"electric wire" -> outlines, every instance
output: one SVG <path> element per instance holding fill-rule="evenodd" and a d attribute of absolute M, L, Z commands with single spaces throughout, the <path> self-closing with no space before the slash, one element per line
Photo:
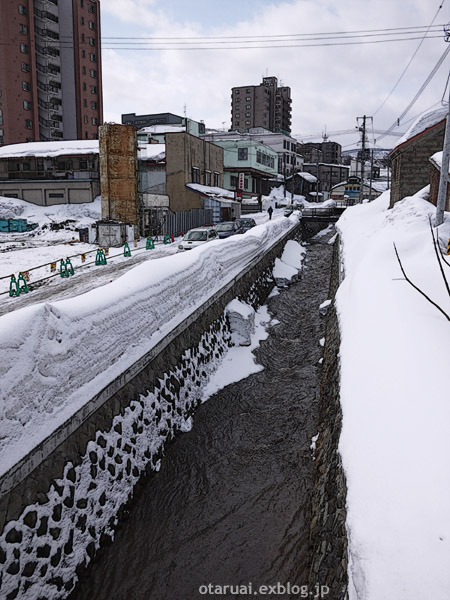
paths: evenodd
<path fill-rule="evenodd" d="M 395 90 L 405 74 L 418 52 L 426 38 L 436 19 L 446 0 L 443 0 L 436 12 L 433 18 L 431 23 L 417 47 L 412 56 L 391 90 L 387 96 L 378 108 L 373 112 L 372 111 L 372 116 L 375 116 L 381 109 L 385 105 L 387 101 Z"/>
<path fill-rule="evenodd" d="M 392 131 L 399 126 L 401 120 L 409 111 L 416 102 L 431 81 L 441 65 L 444 61 L 450 51 L 450 47 L 449 45 L 441 56 L 436 64 L 419 90 L 403 112 L 390 127 L 385 134 L 378 138 L 378 140 L 382 139 L 388 135 Z"/>

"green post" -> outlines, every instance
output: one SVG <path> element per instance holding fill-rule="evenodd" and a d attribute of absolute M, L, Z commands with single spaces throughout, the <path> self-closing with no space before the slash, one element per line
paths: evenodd
<path fill-rule="evenodd" d="M 105 253 L 103 249 L 101 248 L 100 247 L 97 251 L 95 262 L 96 265 L 106 265 L 107 263 Z"/>
<path fill-rule="evenodd" d="M 155 247 L 154 241 L 152 237 L 148 237 L 146 243 L 146 250 L 152 249 L 156 248 Z"/>
<path fill-rule="evenodd" d="M 171 238 L 169 234 L 165 234 L 164 239 L 164 244 L 170 244 L 171 242 Z"/>
<path fill-rule="evenodd" d="M 19 296 L 20 294 L 20 288 L 14 274 L 11 277 L 10 283 L 9 296 L 12 297 Z"/>
<path fill-rule="evenodd" d="M 17 286 L 19 289 L 19 293 L 23 292 L 24 293 L 28 293 L 29 291 L 29 289 L 26 281 L 22 273 L 19 273 L 19 276 L 17 282 Z"/>
<path fill-rule="evenodd" d="M 129 247 L 128 242 L 126 242 L 124 246 L 124 248 L 123 253 L 124 257 L 131 257 L 131 251 Z"/>
<path fill-rule="evenodd" d="M 60 277 L 64 278 L 69 276 L 69 274 L 67 270 L 66 264 L 63 258 L 60 261 Z"/>
<path fill-rule="evenodd" d="M 67 257 L 66 260 L 66 268 L 67 276 L 72 275 L 74 275 L 74 270 L 73 266 L 69 257 Z"/>

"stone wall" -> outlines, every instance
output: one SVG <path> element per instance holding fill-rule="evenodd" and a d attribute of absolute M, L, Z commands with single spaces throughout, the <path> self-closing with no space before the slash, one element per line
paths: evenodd
<path fill-rule="evenodd" d="M 271 274 L 274 260 L 280 255 L 287 239 L 296 237 L 300 231 L 298 226 L 287 235 L 187 319 L 159 349 L 137 373 L 92 412 L 86 411 L 87 417 L 51 454 L 39 461 L 40 448 L 31 459 L 39 464 L 2 497 L 0 503 L 0 597 L 6 599 L 38 600 L 45 598 L 60 599 L 68 595 L 101 546 L 109 542 L 139 480 L 159 468 L 166 444 L 180 432 L 190 430 L 193 413 L 202 399 L 202 389 L 231 342 L 229 323 L 224 311 L 226 305 L 236 297 L 256 307 L 263 303 L 273 286 Z"/>
<path fill-rule="evenodd" d="M 338 447 L 342 422 L 342 414 L 340 402 L 339 354 L 340 342 L 339 326 L 334 301 L 340 278 L 339 237 L 334 246 L 332 273 L 330 284 L 329 298 L 333 300 L 327 313 L 326 336 L 324 351 L 320 399 L 319 435 L 315 451 L 316 477 L 312 501 L 312 516 L 310 536 L 310 543 L 312 555 L 309 582 L 312 589 L 316 584 L 328 586 L 330 600 L 345 600 L 347 596 L 348 579 L 347 572 L 348 563 L 347 554 L 346 513 L 346 483 Z"/>

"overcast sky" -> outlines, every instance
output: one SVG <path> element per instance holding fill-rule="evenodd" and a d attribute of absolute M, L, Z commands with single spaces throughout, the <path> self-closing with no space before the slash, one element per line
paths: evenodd
<path fill-rule="evenodd" d="M 332 45 L 314 47 L 294 46 L 301 43 L 285 37 L 296 34 L 323 34 L 366 31 L 363 37 L 351 37 L 347 42 L 380 40 L 372 31 L 399 28 L 428 27 L 436 15 L 435 25 L 450 21 L 450 0 L 234 0 L 102 0 L 102 25 L 104 120 L 121 123 L 121 114 L 132 112 L 139 114 L 170 112 L 205 121 L 206 127 L 230 128 L 232 86 L 258 85 L 266 75 L 278 77 L 282 84 L 291 87 L 292 107 L 292 134 L 301 139 L 320 134 L 326 129 L 332 139 L 353 148 L 358 140 L 356 117 L 373 116 L 374 129 L 386 130 L 396 121 L 419 90 L 448 46 L 443 36 L 425 39 L 398 86 L 384 105 L 380 106 L 389 94 L 419 45 L 420 39 L 404 41 L 405 36 L 423 38 L 423 33 L 411 34 L 392 32 L 389 38 L 402 41 L 364 44 Z M 450 53 L 423 94 L 402 121 L 404 125 L 395 131 L 404 131 L 410 119 L 434 105 L 438 106 L 443 96 L 450 68 Z M 151 41 L 136 38 L 162 38 L 157 41 L 169 50 L 134 50 Z M 213 37 L 221 38 L 209 42 L 215 49 L 188 50 L 187 47 L 201 47 L 208 40 L 180 39 Z M 247 45 L 248 36 L 256 36 L 252 44 L 263 48 L 230 49 L 228 41 L 240 46 Z M 396 138 L 388 137 L 379 141 L 379 146 L 391 148 Z M 332 135 L 335 131 L 355 130 L 355 134 L 344 136 Z M 284 36 L 277 43 L 266 36 Z M 269 43 L 292 47 L 268 48 Z M 309 45 L 321 42 L 309 40 Z"/>

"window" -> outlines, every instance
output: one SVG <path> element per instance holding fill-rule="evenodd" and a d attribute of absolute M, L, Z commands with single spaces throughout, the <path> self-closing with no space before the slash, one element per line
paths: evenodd
<path fill-rule="evenodd" d="M 91 92 L 92 94 L 96 94 L 97 92 L 97 87 L 92 85 L 89 87 L 91 88 Z"/>
<path fill-rule="evenodd" d="M 84 17 L 81 17 L 81 25 L 84 25 L 85 24 Z"/>
<path fill-rule="evenodd" d="M 49 198 L 64 198 L 64 193 L 49 193 Z"/>
<path fill-rule="evenodd" d="M 28 34 L 28 27 L 25 25 L 24 24 L 20 24 L 20 33 L 24 34 Z"/>
<path fill-rule="evenodd" d="M 91 62 L 96 62 L 96 55 L 92 53 L 90 53 L 89 56 Z"/>
<path fill-rule="evenodd" d="M 26 99 L 23 103 L 24 109 L 27 110 L 31 110 L 32 106 L 32 103 L 30 101 L 26 101 Z"/>
<path fill-rule="evenodd" d="M 250 111 L 249 113 L 248 111 L 246 114 L 245 112 L 245 117 L 250 117 L 251 115 Z"/>
<path fill-rule="evenodd" d="M 233 188 L 237 188 L 238 182 L 238 178 L 235 176 L 231 176 L 230 179 L 230 186 Z"/>
<path fill-rule="evenodd" d="M 246 107 L 247 111 L 249 109 L 251 109 L 251 105 L 246 105 Z"/>
<path fill-rule="evenodd" d="M 22 73 L 23 72 L 28 72 L 30 71 L 30 67 L 28 63 L 23 63 L 22 61 L 21 66 Z"/>
<path fill-rule="evenodd" d="M 236 98 L 235 101 L 236 102 L 240 102 L 241 99 L 240 98 Z"/>
<path fill-rule="evenodd" d="M 28 119 L 25 119 L 25 128 L 28 129 L 32 129 L 33 125 L 32 127 L 32 120 Z"/>
<path fill-rule="evenodd" d="M 209 171 L 205 171 L 205 185 L 210 186 L 211 184 L 211 172 Z"/>
<path fill-rule="evenodd" d="M 27 13 L 26 7 L 24 5 L 20 4 L 18 6 L 18 10 L 19 14 L 24 15 L 28 14 Z"/>
<path fill-rule="evenodd" d="M 82 50 L 82 58 L 85 58 L 86 57 L 86 53 L 85 50 Z"/>
<path fill-rule="evenodd" d="M 1 108 L 0 111 L 0 125 L 3 125 L 3 113 Z"/>
<path fill-rule="evenodd" d="M 86 73 L 86 68 L 84 65 L 82 68 L 82 74 L 85 75 Z"/>
<path fill-rule="evenodd" d="M 87 162 L 88 161 L 80 161 L 80 170 L 87 170 L 88 167 Z"/>
<path fill-rule="evenodd" d="M 238 148 L 238 160 L 247 160 L 248 158 L 248 148 Z"/>
<path fill-rule="evenodd" d="M 84 115 L 84 123 L 87 124 L 88 122 L 88 116 L 86 115 Z"/>
<path fill-rule="evenodd" d="M 82 33 L 81 38 L 81 39 L 84 44 L 85 40 L 85 35 L 86 34 Z"/>
<path fill-rule="evenodd" d="M 98 124 L 98 119 L 96 117 L 92 117 L 92 124 L 94 125 L 98 125 L 99 123 Z"/>
<path fill-rule="evenodd" d="M 235 121 L 235 125 L 238 126 L 240 125 L 240 122 L 239 121 Z"/>
<path fill-rule="evenodd" d="M 251 100 L 251 97 L 246 97 L 245 101 L 246 100 L 248 102 L 252 101 Z"/>
<path fill-rule="evenodd" d="M 25 171 L 29 171 L 30 169 L 30 163 L 23 163 L 22 166 L 22 170 Z"/>
<path fill-rule="evenodd" d="M 91 109 L 94 110 L 98 109 L 98 105 L 96 101 L 92 101 L 91 104 Z"/>
<path fill-rule="evenodd" d="M 97 73 L 96 70 L 90 69 L 90 75 L 92 78 L 96 78 L 97 77 Z"/>
<path fill-rule="evenodd" d="M 31 87 L 29 83 L 24 81 L 22 83 L 22 89 L 25 91 L 30 91 Z"/>
<path fill-rule="evenodd" d="M 214 172 L 214 185 L 215 187 L 219 187 L 220 183 L 220 174 L 218 172 Z"/>
<path fill-rule="evenodd" d="M 95 46 L 95 38 L 91 37 L 89 39 L 89 45 L 91 46 Z"/>
<path fill-rule="evenodd" d="M 192 167 L 192 182 L 195 183 L 200 183 L 200 169 L 196 167 Z"/>
<path fill-rule="evenodd" d="M 87 89 L 87 87 L 86 82 L 83 82 L 83 91 L 86 91 Z"/>
<path fill-rule="evenodd" d="M 240 90 L 235 90 L 235 94 L 240 94 Z"/>
<path fill-rule="evenodd" d="M 80 6 L 83 7 L 84 7 L 84 0 L 80 0 Z"/>
<path fill-rule="evenodd" d="M 88 4 L 88 11 L 91 13 L 95 13 L 95 9 L 94 5 L 90 4 Z"/>
<path fill-rule="evenodd" d="M 249 182 L 248 178 L 245 178 L 244 181 L 244 189 L 248 189 L 249 187 Z"/>
<path fill-rule="evenodd" d="M 246 93 L 251 93 L 251 89 L 246 89 Z"/>
<path fill-rule="evenodd" d="M 250 125 L 252 123 L 248 120 L 246 121 L 245 122 L 246 125 Z"/>
<path fill-rule="evenodd" d="M 89 29 L 94 30 L 95 30 L 95 23 L 91 21 L 89 21 L 88 24 Z"/>

